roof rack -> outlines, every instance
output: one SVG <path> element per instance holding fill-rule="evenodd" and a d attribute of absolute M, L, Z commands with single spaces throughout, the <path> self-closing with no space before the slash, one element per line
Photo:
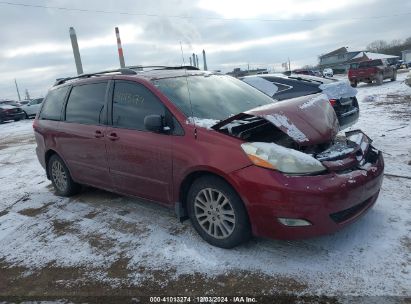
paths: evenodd
<path fill-rule="evenodd" d="M 199 68 L 192 66 L 142 66 L 138 65 L 136 66 L 129 66 L 125 68 L 116 69 L 108 70 L 92 73 L 83 74 L 76 76 L 72 77 L 60 78 L 56 79 L 56 81 L 53 86 L 60 85 L 70 80 L 88 78 L 95 76 L 101 76 L 105 74 L 115 73 L 119 73 L 123 75 L 134 75 L 141 71 L 148 68 L 162 70 L 177 70 L 181 69 L 194 70 L 199 70 Z"/>

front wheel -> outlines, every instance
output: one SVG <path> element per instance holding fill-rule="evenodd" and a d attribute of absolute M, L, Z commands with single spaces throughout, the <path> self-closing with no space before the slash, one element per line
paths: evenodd
<path fill-rule="evenodd" d="M 236 246 L 248 240 L 251 236 L 251 231 L 247 212 L 241 199 L 232 187 L 220 178 L 212 176 L 205 176 L 196 180 L 192 185 L 189 191 L 187 204 L 188 208 L 188 212 L 193 226 L 202 238 L 209 243 L 215 246 L 228 249 Z"/>
<path fill-rule="evenodd" d="M 63 196 L 68 197 L 76 194 L 80 191 L 81 187 L 78 183 L 75 183 L 72 179 L 68 169 L 62 159 L 58 155 L 54 154 L 49 158 L 48 165 L 49 175 L 51 179 L 53 185 L 58 196 Z"/>
<path fill-rule="evenodd" d="M 355 81 L 351 81 L 351 83 L 350 83 L 352 87 L 357 87 L 357 83 L 358 85 L 357 80 L 353 80 Z"/>

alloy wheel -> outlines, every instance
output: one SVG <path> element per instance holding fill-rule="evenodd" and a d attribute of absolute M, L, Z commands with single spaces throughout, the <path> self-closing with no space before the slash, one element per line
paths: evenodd
<path fill-rule="evenodd" d="M 205 232 L 214 238 L 220 239 L 224 239 L 230 236 L 233 232 L 235 228 L 236 218 L 233 206 L 227 197 L 221 192 L 215 189 L 209 188 L 205 188 L 200 191 L 195 198 L 194 203 L 194 213 L 199 224 Z"/>
<path fill-rule="evenodd" d="M 63 166 L 59 161 L 54 161 L 52 165 L 52 177 L 55 184 L 57 188 L 61 191 L 65 191 L 67 187 L 68 183 L 67 176 Z"/>

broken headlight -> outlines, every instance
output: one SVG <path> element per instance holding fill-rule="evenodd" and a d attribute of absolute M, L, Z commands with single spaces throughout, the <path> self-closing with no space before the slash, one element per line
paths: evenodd
<path fill-rule="evenodd" d="M 280 171 L 284 173 L 293 174 L 309 174 L 321 172 L 327 169 L 319 161 L 308 154 L 280 146 L 274 143 L 253 142 L 251 143 L 244 143 L 240 145 L 249 158 L 255 165 L 266 168 Z"/>

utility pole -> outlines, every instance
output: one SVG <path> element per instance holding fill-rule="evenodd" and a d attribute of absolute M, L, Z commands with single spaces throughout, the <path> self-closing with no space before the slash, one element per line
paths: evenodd
<path fill-rule="evenodd" d="M 205 50 L 202 51 L 203 55 L 203 68 L 206 72 L 208 69 L 206 59 L 206 55 Z"/>
<path fill-rule="evenodd" d="M 71 42 L 74 56 L 77 72 L 78 75 L 83 74 L 83 69 L 78 45 L 76 33 L 73 27 L 70 27 L 69 31 L 70 35 Z"/>
<path fill-rule="evenodd" d="M 26 89 L 25 92 L 25 100 L 30 100 L 30 97 L 28 89 Z"/>
<path fill-rule="evenodd" d="M 196 67 L 199 68 L 199 62 L 198 57 L 199 56 L 195 55 L 196 59 Z"/>
<path fill-rule="evenodd" d="M 192 66 L 192 59 L 190 55 L 189 59 L 190 63 L 190 66 Z"/>
<path fill-rule="evenodd" d="M 118 27 L 115 27 L 115 31 L 117 40 L 117 44 L 119 57 L 120 65 L 121 68 L 125 68 L 125 63 L 124 59 L 123 50 L 122 48 L 120 36 Z"/>
<path fill-rule="evenodd" d="M 196 60 L 195 56 L 196 56 L 194 53 L 192 54 L 193 66 L 196 67 Z"/>
<path fill-rule="evenodd" d="M 17 92 L 19 102 L 20 101 L 21 101 L 20 93 L 19 90 L 16 79 L 15 80 L 15 84 Z"/>
<path fill-rule="evenodd" d="M 288 57 L 288 70 L 291 71 L 290 63 L 290 59 Z"/>

